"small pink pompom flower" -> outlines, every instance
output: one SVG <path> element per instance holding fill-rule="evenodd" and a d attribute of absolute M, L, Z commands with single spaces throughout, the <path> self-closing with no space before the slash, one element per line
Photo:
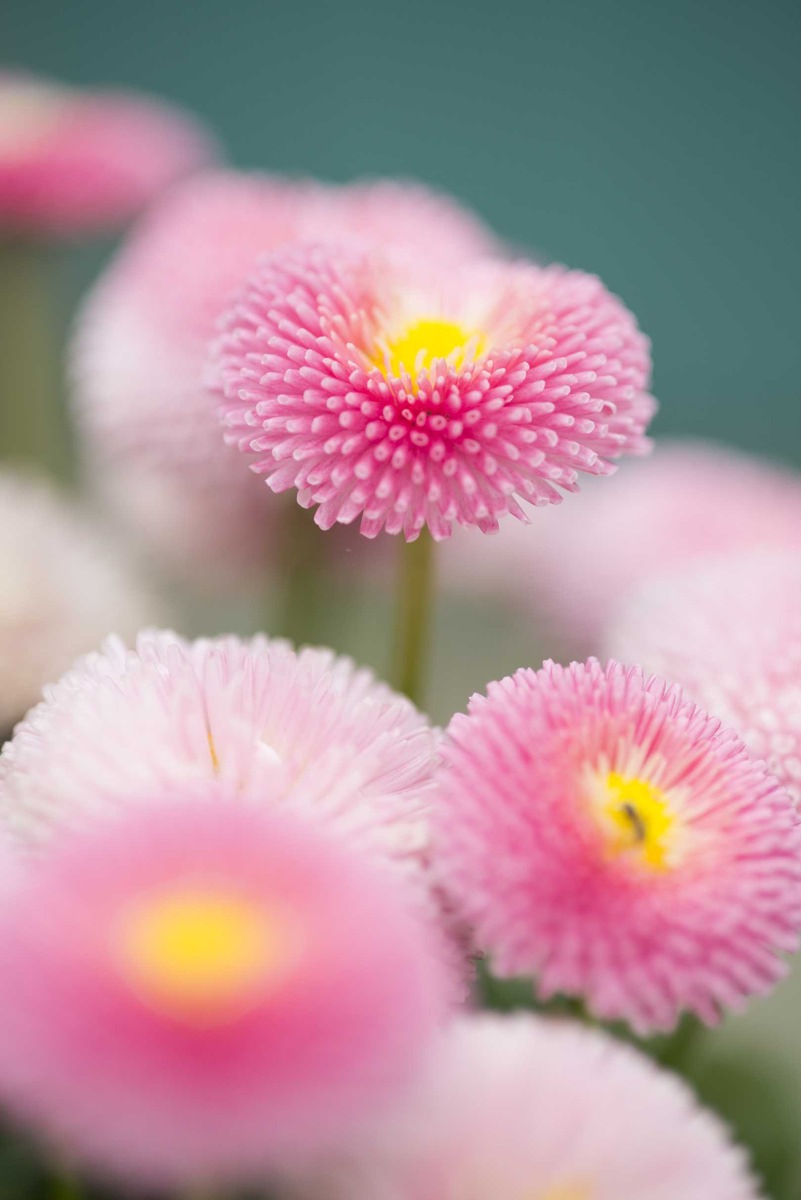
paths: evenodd
<path fill-rule="evenodd" d="M 213 801 L 212 789 L 192 787 L 185 798 L 130 813 L 123 819 L 57 841 L 21 875 L 0 906 L 0 1093 L 14 1112 L 93 1165 L 146 1185 L 245 1177 L 357 1135 L 378 1106 L 393 1104 L 409 1083 L 442 1014 L 442 978 L 424 929 L 414 920 L 389 880 L 298 820 Z"/>
<path fill-rule="evenodd" d="M 786 971 L 778 952 L 796 950 L 801 922 L 801 829 L 789 798 L 735 736 L 657 677 L 645 679 L 640 669 L 590 661 L 565 668 L 547 662 L 541 671 L 521 670 L 472 699 L 468 715 L 456 715 L 450 724 L 436 815 L 436 862 L 446 887 L 474 929 L 476 942 L 501 976 L 534 974 L 539 995 L 576 994 L 600 1019 L 625 1019 L 640 1033 L 671 1029 L 683 1008 L 714 1024 L 723 1006 L 741 1007 L 749 995 L 767 992 Z"/>
<path fill-rule="evenodd" d="M 487 1015 L 464 1017 L 451 1025 L 434 1055 L 405 1120 L 387 1146 L 361 1151 L 347 1168 L 325 1174 L 300 1193 L 309 1200 L 488 1200 L 737 1200 L 756 1200 L 760 1193 L 743 1152 L 732 1144 L 727 1129 L 716 1117 L 700 1108 L 687 1086 L 629 1046 L 578 1024 L 522 1015 L 507 1018 Z"/>
<path fill-rule="evenodd" d="M 61 237 L 98 231 L 125 222 L 174 180 L 215 157 L 214 145 L 196 120 L 167 104 L 147 97 L 113 92 L 83 92 L 21 73 L 2 71 L 0 75 L 0 227 L 5 233 Z"/>
<path fill-rule="evenodd" d="M 335 831 L 381 860 L 395 862 L 416 873 L 427 853 L 428 819 L 440 736 L 412 704 L 349 660 L 323 648 L 294 651 L 289 643 L 258 636 L 249 640 L 227 637 L 189 642 L 170 632 L 144 632 L 131 651 L 115 637 L 75 665 L 19 726 L 0 758 L 0 821 L 23 846 L 48 840 L 59 827 L 82 827 L 95 812 L 135 803 L 193 781 L 216 782 L 229 793 L 275 807 L 290 808 Z"/>
<path fill-rule="evenodd" d="M 200 174 L 166 195 L 139 223 L 89 296 L 79 318 L 71 352 L 74 411 L 94 479 L 118 515 L 157 556 L 181 572 L 204 580 L 242 578 L 261 568 L 279 534 L 282 507 L 246 469 L 236 449 L 224 446 L 214 404 L 203 387 L 204 363 L 217 318 L 262 253 L 301 238 L 362 238 L 400 258 L 411 249 L 443 263 L 494 250 L 494 240 L 481 223 L 453 200 L 417 185 L 387 181 L 340 186 L 221 170 Z"/>
<path fill-rule="evenodd" d="M 247 453 L 275 492 L 296 488 L 302 507 L 319 506 L 314 519 L 323 529 L 361 517 L 361 533 L 373 537 L 383 529 L 414 540 L 426 525 L 437 540 L 449 536 L 454 521 L 492 532 L 505 512 L 526 519 L 516 497 L 540 506 L 558 501 L 560 488 L 575 492 L 579 473 L 610 474 L 612 458 L 647 449 L 644 431 L 655 407 L 647 391 L 650 369 L 649 346 L 630 313 L 593 277 L 555 267 L 477 261 L 447 270 L 409 261 L 399 264 L 368 250 L 318 245 L 297 247 L 265 258 L 224 320 L 215 358 L 224 396 L 221 413 L 230 439 Z"/>
<path fill-rule="evenodd" d="M 622 606 L 606 638 L 612 654 L 641 662 L 664 677 L 679 683 L 694 700 L 718 714 L 740 734 L 753 756 L 763 759 L 800 807 L 801 805 L 801 549 L 755 551 L 722 557 L 647 583 Z"/>

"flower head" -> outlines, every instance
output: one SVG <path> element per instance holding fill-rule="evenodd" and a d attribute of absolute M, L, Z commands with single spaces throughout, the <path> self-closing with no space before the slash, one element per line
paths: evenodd
<path fill-rule="evenodd" d="M 535 615 L 539 626 L 565 643 L 572 655 L 598 651 L 608 625 L 627 596 L 647 580 L 680 571 L 685 564 L 723 554 L 769 546 L 794 545 L 801 550 L 801 475 L 731 449 L 701 442 L 660 441 L 651 459 L 628 463 L 612 480 L 589 484 L 575 500 L 543 515 L 535 530 L 521 530 L 516 522 L 507 523 L 493 542 L 478 553 L 473 532 L 466 529 L 453 538 L 443 564 L 445 580 L 461 590 L 502 593 L 522 614 Z M 625 661 L 642 661 L 636 656 Z"/>
<path fill-rule="evenodd" d="M 540 994 L 570 993 L 583 996 L 592 1012 L 602 1018 L 627 1020 L 640 1032 L 671 1028 L 685 1007 L 711 1024 L 724 1006 L 741 1006 L 749 995 L 765 992 L 782 976 L 785 967 L 777 952 L 796 949 L 801 921 L 801 831 L 789 798 L 735 736 L 661 680 L 612 662 L 605 669 L 594 660 L 564 668 L 548 663 L 538 673 L 527 669 L 489 687 L 487 697 L 473 697 L 468 715 L 456 715 L 450 726 L 436 819 L 438 866 L 447 887 L 474 928 L 478 947 L 489 952 L 493 969 L 503 975 L 534 974 Z"/>
<path fill-rule="evenodd" d="M 386 181 L 341 187 L 226 171 L 203 173 L 172 191 L 145 215 L 91 294 L 80 316 L 71 354 L 75 413 L 95 479 L 118 513 L 148 547 L 173 566 L 206 579 L 222 572 L 226 580 L 260 569 L 281 515 L 278 503 L 244 466 L 236 449 L 224 446 L 214 406 L 201 384 L 206 353 L 218 317 L 261 253 L 303 237 L 363 238 L 400 258 L 411 248 L 440 262 L 489 251 L 495 244 L 480 222 L 450 199 L 415 185 Z"/>
<path fill-rule="evenodd" d="M 734 1147 L 722 1122 L 698 1106 L 688 1088 L 675 1077 L 654 1067 L 644 1055 L 604 1034 L 576 1024 L 523 1015 L 507 1018 L 486 1015 L 462 1018 L 451 1025 L 434 1056 L 405 1121 L 388 1146 L 359 1155 L 345 1170 L 320 1179 L 308 1193 L 338 1200 L 506 1200 L 718 1200 L 756 1200 L 760 1191 L 750 1174 L 744 1153 Z"/>
<path fill-rule="evenodd" d="M 733 727 L 755 757 L 762 759 L 801 806 L 801 587 L 801 554 L 798 549 L 765 550 L 720 557 L 647 583 L 622 605 L 606 638 L 613 654 L 638 662 L 681 685 L 689 695 Z"/>
<path fill-rule="evenodd" d="M 259 636 L 247 641 L 232 637 L 188 642 L 171 633 L 145 632 L 130 651 L 116 638 L 75 665 L 19 727 L 0 759 L 0 815 L 3 823 L 23 845 L 49 839 L 58 826 L 81 826 L 94 811 L 142 801 L 193 780 L 215 782 L 231 794 L 304 813 L 384 858 L 415 866 L 426 852 L 427 818 L 440 737 L 413 705 L 350 661 L 322 648 L 294 651 L 288 643 Z"/>
<path fill-rule="evenodd" d="M 516 497 L 540 506 L 559 500 L 559 489 L 576 490 L 578 473 L 608 474 L 612 457 L 645 450 L 644 430 L 655 406 L 646 390 L 650 367 L 648 345 L 630 313 L 595 278 L 560 268 L 482 261 L 449 268 L 391 261 L 374 251 L 319 245 L 298 247 L 264 258 L 224 321 L 216 353 L 224 397 L 222 412 L 230 439 L 244 450 L 275 492 L 295 487 L 303 507 L 319 506 L 315 518 L 323 529 L 361 517 L 361 533 L 373 537 L 382 529 L 414 539 L 426 525 L 437 540 L 449 536 L 454 522 L 495 531 L 504 512 L 526 519 Z"/>
<path fill-rule="evenodd" d="M 43 685 L 63 673 L 78 655 L 85 653 L 111 632 L 131 637 L 141 625 L 159 615 L 161 605 L 102 529 L 45 481 L 6 469 L 0 473 L 0 662 L 0 739 L 40 696 Z"/>
<path fill-rule="evenodd" d="M 374 1107 L 391 1103 L 410 1078 L 442 1013 L 441 973 L 426 934 L 401 900 L 392 881 L 296 818 L 214 801 L 214 786 L 193 784 L 182 799 L 155 803 L 55 842 L 23 872 L 0 906 L 0 961 L 5 981 L 0 1000 L 0 1093 L 15 1112 L 97 1166 L 148 1184 L 233 1175 L 238 1179 L 332 1145 L 364 1123 Z"/>
<path fill-rule="evenodd" d="M 175 179 L 214 157 L 211 141 L 193 118 L 151 98 L 112 92 L 82 92 L 31 76 L 0 71 L 0 226 L 7 233 L 66 236 L 102 229 L 126 221 Z"/>

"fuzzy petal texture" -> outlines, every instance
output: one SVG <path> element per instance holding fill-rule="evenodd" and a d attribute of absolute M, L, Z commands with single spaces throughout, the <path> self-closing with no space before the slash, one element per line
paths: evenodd
<path fill-rule="evenodd" d="M 214 801 L 214 785 L 193 784 L 182 798 L 129 811 L 124 817 L 60 839 L 18 879 L 0 909 L 0 1093 L 12 1111 L 90 1165 L 144 1187 L 204 1186 L 212 1179 L 246 1179 L 357 1136 L 380 1109 L 394 1103 L 408 1086 L 442 1015 L 442 973 L 427 932 L 410 913 L 392 880 L 297 818 Z M 219 941 L 221 927 L 234 939 L 234 948 Z"/>
<path fill-rule="evenodd" d="M 801 554 L 801 474 L 724 446 L 700 441 L 660 441 L 651 459 L 625 463 L 611 481 L 590 481 L 575 500 L 545 513 L 530 532 L 509 521 L 490 544 L 479 547 L 475 530 L 458 530 L 444 552 L 442 573 L 445 585 L 462 592 L 499 596 L 546 629 L 552 647 L 556 638 L 575 657 L 600 651 L 609 625 L 628 596 L 647 582 L 716 556 L 768 547 L 795 546 Z M 626 655 L 626 661 L 642 661 Z"/>
<path fill-rule="evenodd" d="M 333 1200 L 567 1200 L 754 1200 L 762 1193 L 749 1172 L 746 1155 L 731 1143 L 728 1131 L 716 1117 L 700 1108 L 687 1086 L 629 1046 L 580 1025 L 522 1014 L 507 1018 L 487 1015 L 462 1018 L 451 1026 L 434 1057 L 405 1122 L 372 1154 L 362 1151 L 350 1165 L 324 1175 L 299 1193 L 307 1200 L 323 1195 Z"/>
<path fill-rule="evenodd" d="M 436 867 L 495 971 L 504 976 L 533 975 L 541 997 L 564 993 L 582 996 L 596 1017 L 627 1020 L 639 1033 L 671 1029 L 684 1008 L 713 1024 L 724 1007 L 742 1008 L 749 996 L 768 992 L 787 970 L 780 953 L 796 950 L 801 922 L 801 839 L 798 817 L 787 794 L 733 734 L 657 677 L 645 678 L 640 669 L 591 661 L 566 668 L 547 662 L 541 671 L 521 670 L 471 700 L 468 715 L 456 715 L 449 728 L 436 813 Z"/>
<path fill-rule="evenodd" d="M 637 661 L 682 686 L 688 694 L 737 730 L 754 756 L 763 760 L 801 806 L 801 548 L 725 556 L 648 583 L 622 606 L 607 636 L 610 652 L 629 661 Z"/>
<path fill-rule="evenodd" d="M 144 96 L 111 91 L 83 92 L 25 74 L 5 71 L 0 72 L 0 227 L 7 233 L 59 238 L 101 232 L 126 222 L 176 179 L 216 158 L 216 146 L 197 120 L 165 102 Z"/>
<path fill-rule="evenodd" d="M 234 448 L 224 446 L 215 408 L 202 383 L 207 346 L 215 331 L 215 322 L 249 274 L 260 254 L 301 238 L 361 238 L 400 258 L 411 249 L 443 263 L 493 251 L 496 242 L 478 220 L 448 197 L 410 183 L 383 181 L 342 186 L 217 170 L 197 176 L 153 207 L 132 233 L 89 296 L 79 316 L 71 350 L 73 409 L 94 483 L 121 520 L 159 560 L 185 576 L 226 585 L 261 571 L 280 537 L 282 506 L 247 469 Z"/>
<path fill-rule="evenodd" d="M 211 376 L 223 393 L 221 414 L 229 436 L 276 492 L 296 488 L 301 506 L 318 506 L 315 519 L 322 528 L 361 519 L 361 532 L 371 538 L 383 529 L 414 540 L 426 525 L 436 539 L 448 538 L 455 522 L 494 532 L 505 512 L 526 519 L 518 498 L 538 506 L 557 502 L 561 490 L 576 491 L 579 473 L 609 474 L 615 457 L 648 449 L 644 432 L 655 406 L 647 390 L 650 373 L 649 346 L 630 313 L 593 277 L 555 267 L 483 261 L 443 270 L 427 262 L 397 264 L 373 251 L 309 244 L 265 257 L 223 322 Z"/>
<path fill-rule="evenodd" d="M 21 472 L 0 470 L 0 636 L 0 738 L 40 699 L 43 685 L 58 678 L 79 655 L 86 653 L 110 633 L 132 638 L 140 627 L 162 616 L 163 603 L 105 530 L 47 481 Z"/>

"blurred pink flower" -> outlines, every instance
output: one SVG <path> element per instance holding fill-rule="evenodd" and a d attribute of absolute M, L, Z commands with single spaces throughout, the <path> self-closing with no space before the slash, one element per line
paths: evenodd
<path fill-rule="evenodd" d="M 213 403 L 202 386 L 204 361 L 217 317 L 247 276 L 260 253 L 299 238 L 360 238 L 384 247 L 401 259 L 411 247 L 436 261 L 451 261 L 469 254 L 490 253 L 496 243 L 479 221 L 449 198 L 412 184 L 389 181 L 334 187 L 310 181 L 218 171 L 200 176 L 170 193 L 146 215 L 90 295 L 78 322 L 72 353 L 74 408 L 94 474 L 117 512 L 163 560 L 208 582 L 260 571 L 281 517 L 281 506 L 245 467 L 235 449 L 224 446 Z"/>
<path fill-rule="evenodd" d="M 351 1163 L 323 1175 L 300 1193 L 309 1200 L 451 1200 L 519 1200 L 530 1197 L 539 1200 L 756 1200 L 760 1193 L 743 1152 L 732 1144 L 727 1128 L 711 1113 L 701 1109 L 687 1086 L 629 1046 L 578 1024 L 525 1015 L 503 1018 L 487 1015 L 463 1018 L 451 1025 L 433 1057 L 405 1121 L 396 1125 L 392 1139 L 368 1153 L 362 1148 Z"/>
<path fill-rule="evenodd" d="M 0 70 L 0 228 L 6 233 L 63 237 L 99 231 L 125 222 L 174 180 L 215 157 L 215 147 L 196 119 L 157 99 L 119 92 L 84 92 L 22 73 Z"/>
<path fill-rule="evenodd" d="M 583 996 L 592 1014 L 605 1019 L 625 1019 L 640 1033 L 671 1029 L 683 1008 L 714 1024 L 724 1006 L 741 1008 L 749 995 L 767 992 L 786 971 L 778 952 L 795 950 L 801 925 L 801 828 L 788 796 L 734 735 L 655 676 L 646 680 L 639 669 L 591 661 L 565 668 L 547 662 L 541 671 L 521 670 L 472 699 L 468 715 L 456 715 L 450 724 L 435 822 L 435 865 L 498 975 L 533 975 L 541 997 L 562 993 Z"/>
<path fill-rule="evenodd" d="M 459 531 L 444 555 L 443 578 L 452 588 L 501 595 L 535 616 L 552 637 L 561 637 L 574 655 L 599 651 L 606 626 L 628 593 L 647 579 L 669 573 L 692 560 L 762 546 L 794 545 L 801 551 L 801 475 L 711 442 L 659 442 L 652 459 L 626 464 L 614 479 L 599 485 L 590 482 L 575 501 L 544 514 L 532 532 L 507 522 L 497 538 L 479 552 L 473 531 Z"/>
<path fill-rule="evenodd" d="M 0 737 L 39 699 L 43 685 L 58 678 L 80 654 L 85 654 L 112 631 L 130 638 L 142 625 L 161 616 L 163 605 L 102 527 L 45 480 L 9 469 L 0 472 L 0 562 Z"/>
<path fill-rule="evenodd" d="M 375 251 L 309 244 L 264 258 L 224 320 L 217 351 L 228 434 L 277 493 L 296 487 L 303 507 L 319 506 L 314 519 L 323 529 L 361 517 L 361 533 L 372 537 L 383 529 L 414 539 L 426 525 L 437 540 L 449 536 L 454 521 L 492 532 L 505 512 L 527 519 L 516 498 L 544 506 L 560 499 L 559 487 L 575 492 L 579 473 L 610 474 L 610 459 L 647 449 L 644 430 L 655 408 L 647 389 L 650 371 L 649 346 L 630 313 L 593 277 L 559 268 L 483 260 L 443 270 L 427 261 L 395 263 Z"/>
<path fill-rule="evenodd" d="M 81 1158 L 136 1183 L 197 1183 L 219 1176 L 244 1178 L 353 1136 L 380 1106 L 393 1103 L 409 1083 L 442 1014 L 442 978 L 426 933 L 400 901 L 390 880 L 295 818 L 212 801 L 214 785 L 193 784 L 185 792 L 188 799 L 130 812 L 122 819 L 54 842 L 43 857 L 32 862 L 0 905 L 0 1092 L 12 1110 Z"/>
<path fill-rule="evenodd" d="M 616 657 L 637 662 L 680 684 L 691 697 L 735 728 L 754 756 L 764 760 L 799 806 L 801 802 L 801 548 L 764 550 L 718 558 L 710 563 L 693 563 L 678 573 L 649 582 L 623 605 L 608 634 L 607 643 Z"/>
<path fill-rule="evenodd" d="M 466 973 L 465 949 L 454 940 L 429 873 L 429 818 L 440 736 L 412 704 L 349 660 L 322 648 L 295 652 L 288 643 L 258 637 L 245 641 L 233 637 L 186 642 L 173 633 L 142 633 L 133 651 L 111 638 L 102 651 L 88 656 L 46 693 L 46 700 L 30 713 L 0 757 L 0 825 L 20 846 L 31 847 L 50 840 L 59 828 L 81 828 L 99 812 L 136 805 L 192 782 L 216 782 L 222 792 L 262 807 L 288 809 L 335 834 L 370 860 L 401 876 L 410 902 L 439 931 L 443 955 L 452 967 L 455 995 L 464 992 Z"/>

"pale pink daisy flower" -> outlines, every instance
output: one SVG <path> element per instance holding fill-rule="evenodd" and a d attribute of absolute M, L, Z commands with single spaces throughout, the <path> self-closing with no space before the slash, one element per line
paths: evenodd
<path fill-rule="evenodd" d="M 134 566 L 102 527 L 45 480 L 15 470 L 0 471 L 0 562 L 0 740 L 39 698 L 43 685 L 58 678 L 79 655 L 86 653 L 111 632 L 131 638 L 142 625 L 161 616 L 163 604 Z"/>
<path fill-rule="evenodd" d="M 81 826 L 92 813 L 193 781 L 216 781 L 231 794 L 305 813 L 380 856 L 416 869 L 427 848 L 427 818 L 439 754 L 439 734 L 411 703 L 349 660 L 323 648 L 295 651 L 289 643 L 258 636 L 248 640 L 227 637 L 189 642 L 170 632 L 144 632 L 130 650 L 118 639 L 109 639 L 101 651 L 88 655 L 46 693 L 45 700 L 28 715 L 0 757 L 0 821 L 25 845 L 49 839 L 57 826 Z"/>
<path fill-rule="evenodd" d="M 60 237 L 99 231 L 126 221 L 176 179 L 216 157 L 214 145 L 196 120 L 163 101 L 144 96 L 111 91 L 82 91 L 23 73 L 0 70 L 0 225 L 6 233 Z"/>
<path fill-rule="evenodd" d="M 724 1007 L 741 1008 L 750 995 L 765 993 L 786 973 L 781 953 L 796 950 L 801 922 L 801 828 L 789 797 L 733 734 L 657 677 L 645 678 L 640 669 L 591 661 L 566 668 L 550 663 L 489 685 L 487 696 L 473 696 L 468 715 L 456 715 L 450 724 L 436 813 L 436 864 L 447 890 L 474 929 L 476 943 L 499 976 L 533 975 L 540 997 L 563 993 L 582 996 L 591 1012 L 602 1019 L 625 1019 L 640 1033 L 671 1029 L 684 1008 L 713 1024 Z"/>
<path fill-rule="evenodd" d="M 351 1137 L 407 1087 L 444 1012 L 442 974 L 426 930 L 410 913 L 391 880 L 296 818 L 213 801 L 213 787 L 191 785 L 182 799 L 148 807 L 56 842 L 18 878 L 0 908 L 0 1093 L 10 1108 L 74 1155 L 135 1182 L 176 1184 L 230 1176 L 241 1179 Z"/>
<path fill-rule="evenodd" d="M 491 251 L 496 244 L 480 222 L 451 199 L 417 185 L 386 181 L 337 187 L 304 180 L 219 171 L 199 175 L 167 195 L 142 219 L 91 293 L 78 320 L 71 353 L 74 409 L 93 477 L 117 514 L 158 557 L 184 573 L 227 582 L 260 569 L 279 534 L 281 506 L 243 465 L 236 449 L 224 446 L 213 403 L 201 382 L 207 348 L 218 317 L 261 253 L 300 238 L 361 238 L 401 257 L 410 249 L 443 262 Z"/>
<path fill-rule="evenodd" d="M 612 653 L 628 661 L 638 661 L 668 679 L 678 682 L 691 697 L 735 728 L 755 757 L 762 758 L 800 806 L 801 796 L 801 548 L 783 550 L 764 550 L 719 558 L 649 582 L 622 606 L 606 638 Z"/>
<path fill-rule="evenodd" d="M 490 1015 L 464 1017 L 451 1025 L 439 1044 L 405 1117 L 382 1144 L 359 1150 L 350 1164 L 324 1173 L 297 1193 L 310 1200 L 457 1200 L 685 1200 L 756 1200 L 761 1192 L 750 1173 L 746 1155 L 731 1142 L 728 1130 L 716 1116 L 700 1108 L 688 1087 L 629 1046 L 579 1024 L 522 1014 L 506 1018 Z"/>
<path fill-rule="evenodd" d="M 442 573 L 445 586 L 491 595 L 502 595 L 520 611 L 532 615 L 551 637 L 562 638 L 574 654 L 598 651 L 608 624 L 626 596 L 650 578 L 679 570 L 684 564 L 758 547 L 793 545 L 801 550 L 801 475 L 725 446 L 699 441 L 660 441 L 649 461 L 628 463 L 612 480 L 588 484 L 576 500 L 544 514 L 533 531 L 522 530 L 515 522 L 506 523 L 497 538 L 479 552 L 473 530 L 459 530 L 443 556 Z"/>
<path fill-rule="evenodd" d="M 315 519 L 323 529 L 361 517 L 361 533 L 372 537 L 383 529 L 414 539 L 426 525 L 437 540 L 449 536 L 454 521 L 492 532 L 505 512 L 526 519 L 517 497 L 538 506 L 558 501 L 561 489 L 576 491 L 579 473 L 609 474 L 614 457 L 647 449 L 644 431 L 655 405 L 647 390 L 650 371 L 649 346 L 630 313 L 590 275 L 531 264 L 477 261 L 446 269 L 431 263 L 394 262 L 375 251 L 311 244 L 265 257 L 223 322 L 215 357 L 225 396 L 221 412 L 230 440 L 239 445 L 275 492 L 296 488 L 301 506 L 318 506 Z"/>

